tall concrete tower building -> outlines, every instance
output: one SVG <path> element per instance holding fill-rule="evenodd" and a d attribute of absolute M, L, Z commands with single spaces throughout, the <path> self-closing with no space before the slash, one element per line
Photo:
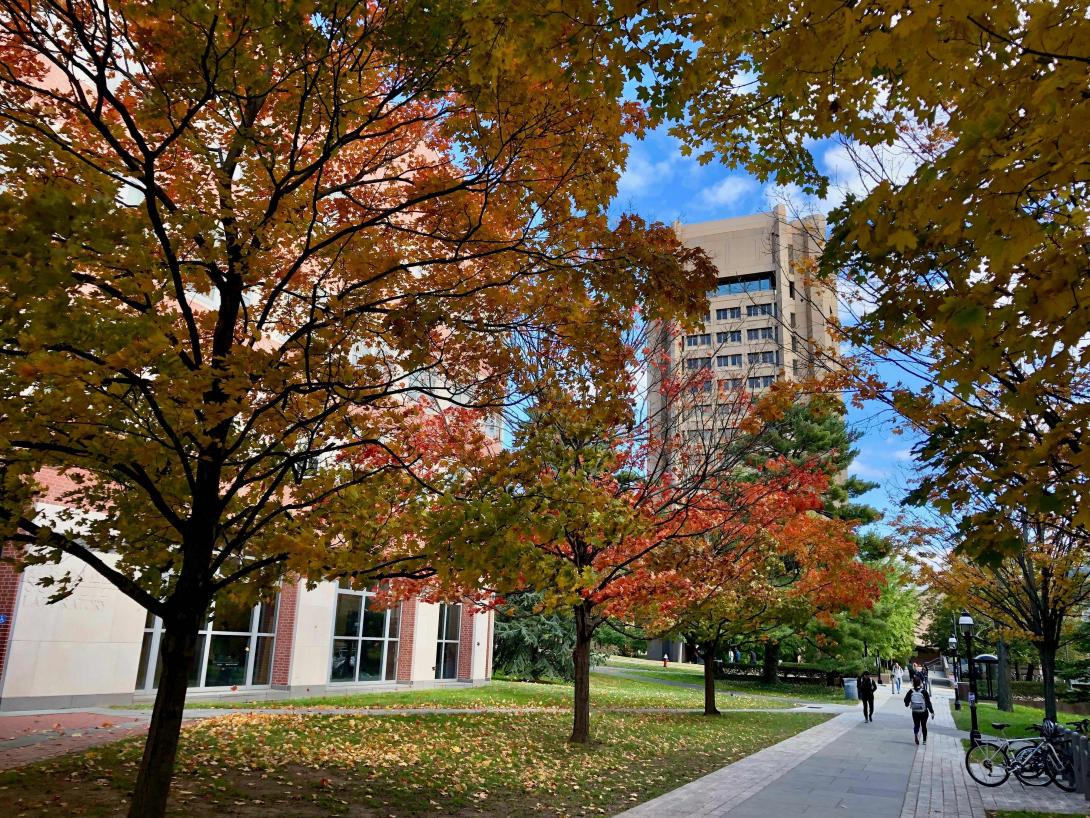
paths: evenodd
<path fill-rule="evenodd" d="M 813 281 L 807 271 L 820 252 L 826 223 L 819 217 L 791 221 L 781 205 L 768 213 L 692 224 L 679 224 L 674 226 L 684 245 L 705 249 L 718 270 L 717 287 L 709 293 L 709 309 L 702 327 L 679 338 L 661 335 L 660 342 L 672 365 L 682 372 L 711 369 L 708 388 L 739 389 L 760 393 L 780 378 L 797 379 L 815 374 L 815 350 L 828 354 L 834 344 L 828 319 L 837 310 L 836 293 L 829 283 Z M 663 409 L 661 398 L 652 384 L 649 410 L 654 416 Z"/>
<path fill-rule="evenodd" d="M 682 403 L 679 409 L 663 398 L 655 372 L 650 373 L 648 411 L 661 428 L 703 439 L 705 448 L 714 449 L 729 442 L 746 404 L 732 399 L 732 390 L 760 393 L 781 378 L 799 379 L 820 373 L 821 364 L 815 365 L 815 357 L 828 356 L 834 347 L 829 320 L 838 307 L 833 285 L 812 280 L 813 264 L 820 252 L 825 229 L 824 219 L 789 220 L 782 205 L 767 213 L 674 227 L 685 246 L 704 248 L 718 270 L 717 287 L 709 293 L 708 313 L 702 327 L 678 337 L 661 330 L 658 341 L 672 371 L 683 376 L 710 369 L 709 378 L 701 381 L 708 397 Z M 685 645 L 678 641 L 657 639 L 649 641 L 647 658 L 681 660 Z M 671 458 L 667 450 L 660 465 L 667 466 Z"/>

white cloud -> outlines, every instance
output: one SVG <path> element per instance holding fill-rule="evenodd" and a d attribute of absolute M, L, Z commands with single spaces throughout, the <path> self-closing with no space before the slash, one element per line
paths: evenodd
<path fill-rule="evenodd" d="M 654 161 L 648 157 L 646 151 L 639 146 L 634 146 L 631 151 L 624 170 L 618 182 L 618 196 L 625 197 L 638 196 L 648 191 L 653 187 L 668 181 L 673 177 L 676 163 L 681 157 L 676 151 L 669 154 L 663 159 Z"/>
<path fill-rule="evenodd" d="M 891 470 L 887 468 L 879 466 L 873 466 L 860 457 L 855 460 L 850 466 L 848 470 L 850 474 L 864 480 L 879 482 L 886 480 L 891 476 Z"/>
<path fill-rule="evenodd" d="M 702 191 L 699 198 L 702 205 L 706 207 L 729 208 L 740 204 L 749 194 L 757 189 L 757 184 L 752 178 L 736 175 L 730 175 Z"/>

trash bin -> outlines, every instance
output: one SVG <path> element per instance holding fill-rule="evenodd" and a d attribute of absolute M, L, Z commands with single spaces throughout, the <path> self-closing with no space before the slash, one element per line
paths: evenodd
<path fill-rule="evenodd" d="M 845 699 L 854 700 L 858 700 L 858 695 L 857 678 L 844 678 L 843 681 L 845 695 Z"/>

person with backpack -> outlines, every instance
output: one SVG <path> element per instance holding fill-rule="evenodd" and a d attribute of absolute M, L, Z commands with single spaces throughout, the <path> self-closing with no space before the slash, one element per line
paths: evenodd
<path fill-rule="evenodd" d="M 904 705 L 911 708 L 915 743 L 919 746 L 921 730 L 923 738 L 923 744 L 927 744 L 927 722 L 929 714 L 934 717 L 934 711 L 929 693 L 923 685 L 920 676 L 915 676 L 912 681 L 913 686 L 906 694 L 904 698 Z"/>
<path fill-rule="evenodd" d="M 877 684 L 870 676 L 869 672 L 864 671 L 858 683 L 858 695 L 863 705 L 865 722 L 872 722 L 874 709 L 874 694 L 877 689 Z"/>

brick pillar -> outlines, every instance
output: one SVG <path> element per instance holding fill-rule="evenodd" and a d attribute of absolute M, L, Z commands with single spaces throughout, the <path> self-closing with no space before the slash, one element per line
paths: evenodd
<path fill-rule="evenodd" d="M 399 622 L 398 649 L 396 680 L 400 682 L 408 682 L 412 680 L 416 613 L 418 602 L 416 597 L 402 602 Z"/>
<path fill-rule="evenodd" d="M 463 603 L 461 607 L 461 617 L 457 677 L 458 681 L 469 681 L 472 677 L 472 666 L 474 646 L 473 629 L 474 616 L 470 605 Z"/>
<path fill-rule="evenodd" d="M 285 581 L 281 586 L 275 636 L 273 663 L 271 678 L 272 684 L 286 686 L 290 683 L 290 672 L 293 650 L 295 626 L 300 586 L 298 582 Z"/>
<path fill-rule="evenodd" d="M 2 680 L 12 632 L 14 627 L 15 606 L 22 577 L 22 573 L 18 571 L 9 563 L 3 562 L 0 566 L 0 616 L 3 620 L 0 624 L 0 682 Z"/>

